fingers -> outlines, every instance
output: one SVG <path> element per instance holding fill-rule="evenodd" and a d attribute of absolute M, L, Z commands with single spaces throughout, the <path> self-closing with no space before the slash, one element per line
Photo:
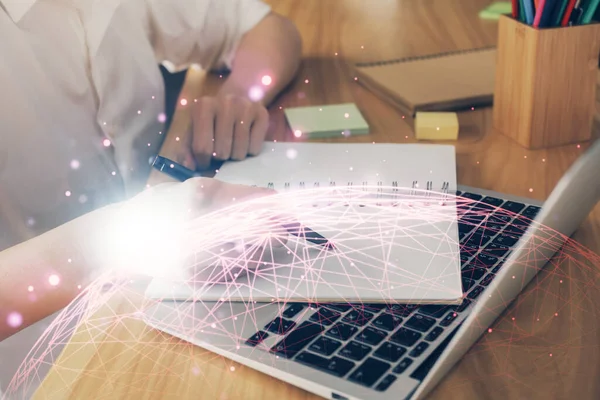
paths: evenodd
<path fill-rule="evenodd" d="M 199 101 L 197 106 L 194 111 L 193 129 L 192 150 L 196 163 L 197 169 L 205 169 L 209 167 L 214 151 L 215 119 L 217 111 L 216 105 L 212 99 L 207 97 L 203 97 Z"/>
<path fill-rule="evenodd" d="M 250 129 L 250 142 L 248 152 L 249 155 L 253 156 L 257 156 L 261 152 L 266 136 L 268 130 L 269 122 L 269 115 L 267 110 L 263 107 L 257 107 L 256 114 Z"/>
<path fill-rule="evenodd" d="M 269 123 L 268 111 L 261 105 L 239 96 L 225 96 L 221 98 L 204 97 L 200 100 L 193 115 L 193 132 L 192 149 L 197 167 L 203 169 L 208 167 L 212 158 L 221 161 L 232 160 L 243 160 L 249 155 L 258 155 L 262 149 L 267 132 Z"/>

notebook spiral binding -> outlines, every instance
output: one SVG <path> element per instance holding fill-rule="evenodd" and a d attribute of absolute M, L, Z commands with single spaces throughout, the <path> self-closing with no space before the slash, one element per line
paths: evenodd
<path fill-rule="evenodd" d="M 418 56 L 398 58 L 397 59 L 385 60 L 370 62 L 357 63 L 355 67 L 372 67 L 388 65 L 421 60 L 431 59 L 438 58 L 455 55 L 473 53 L 491 50 L 497 47 L 495 46 L 487 46 L 489 47 L 484 47 L 472 49 L 458 50 L 451 51 Z"/>
<path fill-rule="evenodd" d="M 413 196 L 424 191 L 426 192 L 426 197 L 430 197 L 432 193 L 436 192 L 444 194 L 443 199 L 446 200 L 449 192 L 450 183 L 446 181 L 443 182 L 439 190 L 436 190 L 432 181 L 425 182 L 425 188 L 421 189 L 417 180 L 413 181 L 409 190 L 409 194 Z M 376 185 L 376 190 L 377 198 L 379 199 L 383 198 L 384 192 L 384 182 L 378 181 Z M 401 189 L 397 181 L 391 181 L 391 188 L 392 194 L 397 194 Z M 362 190 L 366 192 L 370 190 L 369 182 L 363 181 L 361 184 Z M 344 187 L 344 185 L 337 185 L 335 181 L 329 181 L 329 188 L 340 187 Z M 288 191 L 292 189 L 292 185 L 289 181 L 284 184 L 284 191 Z M 297 184 L 299 189 L 303 190 L 307 188 L 306 183 L 301 181 Z M 346 188 L 354 188 L 355 186 L 354 182 L 348 181 L 345 185 Z M 321 187 L 321 182 L 314 182 L 312 186 L 316 190 Z M 266 188 L 274 190 L 276 185 L 272 182 L 269 182 Z"/>

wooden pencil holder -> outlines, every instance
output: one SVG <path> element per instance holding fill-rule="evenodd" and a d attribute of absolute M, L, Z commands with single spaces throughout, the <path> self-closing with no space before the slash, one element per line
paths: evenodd
<path fill-rule="evenodd" d="M 493 114 L 493 127 L 527 149 L 538 149 L 590 140 L 592 132 L 592 125 L 595 111 L 598 62 L 600 51 L 600 24 L 593 24 L 560 28 L 537 29 L 507 16 L 501 16 L 499 23 L 497 56 Z"/>

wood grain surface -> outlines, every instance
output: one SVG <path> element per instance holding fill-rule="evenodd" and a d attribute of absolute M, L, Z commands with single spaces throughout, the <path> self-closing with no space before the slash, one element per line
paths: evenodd
<path fill-rule="evenodd" d="M 415 143 L 411 121 L 357 84 L 349 64 L 361 61 L 371 61 L 493 45 L 496 41 L 497 23 L 479 19 L 477 13 L 491 1 L 480 0 L 269 0 L 274 10 L 292 19 L 300 29 L 304 42 L 304 63 L 298 77 L 271 107 L 270 138 L 280 141 L 296 141 L 286 124 L 283 111 L 285 107 L 356 102 L 372 129 L 370 135 L 329 141 Z M 435 390 L 430 394 L 430 399 L 600 399 L 600 352 L 598 262 L 589 257 L 585 267 L 569 264 L 550 267 L 540 274 Z M 121 293 L 112 298 L 94 315 L 81 324 L 37 392 L 35 399 L 316 399 L 316 396 L 149 328 L 131 315 L 145 300 L 134 294 Z M 459 114 L 460 134 L 456 144 L 459 183 L 542 200 L 546 198 L 564 172 L 589 144 L 584 143 L 536 151 L 525 150 L 510 139 L 493 131 L 491 107 Z M 596 208 L 574 237 L 596 253 L 600 248 L 600 206 Z M 201 91 L 213 94 L 221 81 L 218 77 L 210 76 Z M 171 130 L 187 129 L 184 117 Z M 574 254 L 574 258 L 586 262 L 581 255 Z"/>

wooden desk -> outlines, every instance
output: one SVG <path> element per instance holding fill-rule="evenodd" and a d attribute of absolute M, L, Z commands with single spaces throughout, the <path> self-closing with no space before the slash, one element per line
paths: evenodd
<path fill-rule="evenodd" d="M 373 130 L 370 136 L 339 140 L 409 143 L 415 141 L 409 122 L 389 106 L 356 84 L 346 63 L 382 59 L 491 45 L 495 43 L 497 23 L 477 19 L 477 12 L 490 1 L 482 0 L 271 0 L 275 10 L 295 20 L 304 38 L 305 63 L 297 79 L 272 107 L 270 137 L 282 141 L 296 140 L 286 126 L 281 107 L 356 102 Z M 541 399 L 557 398 L 600 399 L 600 333 L 598 329 L 600 292 L 597 283 L 598 272 L 593 267 L 588 270 L 550 268 L 543 272 L 493 326 L 493 331 L 480 340 L 431 395 L 431 399 L 499 399 L 514 398 Z M 156 331 L 129 317 L 114 317 L 133 312 L 142 301 L 134 296 L 129 302 L 115 297 L 94 317 L 80 327 L 37 392 L 36 399 L 293 399 L 316 399 L 313 395 Z M 457 145 L 458 183 L 544 200 L 561 176 L 586 146 L 571 146 L 540 151 L 527 151 L 491 130 L 491 111 L 488 107 L 460 114 L 461 134 Z M 596 208 L 574 237 L 597 253 L 600 248 L 600 206 Z M 208 80 L 208 92 L 214 91 L 219 78 Z M 182 119 L 173 129 L 186 127 L 184 112 Z"/>

